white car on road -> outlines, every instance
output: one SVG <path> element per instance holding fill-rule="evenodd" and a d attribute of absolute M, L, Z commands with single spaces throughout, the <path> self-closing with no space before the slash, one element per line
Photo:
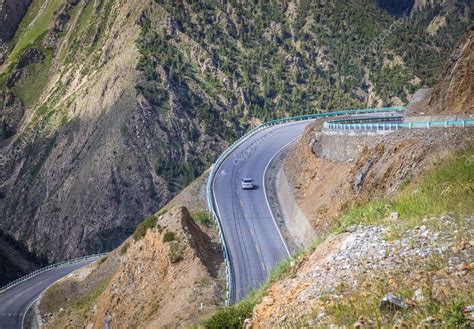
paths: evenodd
<path fill-rule="evenodd" d="M 242 190 L 243 189 L 252 189 L 254 188 L 253 179 L 251 178 L 242 178 L 241 183 Z"/>

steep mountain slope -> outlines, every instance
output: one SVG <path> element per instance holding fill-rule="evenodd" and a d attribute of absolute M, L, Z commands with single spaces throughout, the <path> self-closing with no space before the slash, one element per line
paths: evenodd
<path fill-rule="evenodd" d="M 474 88 L 472 80 L 474 75 L 474 26 L 471 26 L 470 30 L 460 39 L 455 49 L 448 59 L 436 85 L 433 88 L 421 90 L 407 109 L 407 116 L 428 115 L 443 115 L 447 114 L 458 115 L 465 118 L 467 114 L 474 115 Z"/>
<path fill-rule="evenodd" d="M 474 24 L 468 33 L 464 35 L 458 43 L 456 49 L 447 62 L 441 76 L 436 85 L 432 90 L 430 99 L 427 108 L 429 109 L 428 113 L 435 114 L 474 114 L 474 85 L 473 81 L 474 73 Z"/>
<path fill-rule="evenodd" d="M 472 24 L 474 17 L 474 5 L 472 1 L 464 0 L 452 0 L 448 1 L 442 0 L 416 0 L 410 14 L 413 21 L 416 25 L 423 29 L 431 35 L 438 39 L 438 43 L 447 45 L 451 48 L 456 41 L 464 32 L 466 28 L 466 24 Z"/>
<path fill-rule="evenodd" d="M 211 314 L 218 306 L 223 304 L 225 288 L 223 260 L 216 230 L 210 225 L 209 218 L 202 212 L 206 202 L 206 177 L 202 177 L 190 185 L 158 213 L 142 222 L 134 234 L 99 264 L 80 270 L 51 287 L 41 296 L 38 309 L 46 328 L 63 328 L 67 322 L 74 327 L 92 326 L 99 328 L 110 326 L 115 328 L 146 327 L 152 328 L 169 326 L 176 327 L 188 327 Z M 193 217 L 188 211 L 183 205 L 190 207 Z M 200 226 L 194 221 L 200 220 Z"/>
<path fill-rule="evenodd" d="M 235 1 L 219 2 L 92 0 L 86 1 L 34 0 L 9 45 L 8 54 L 0 72 L 0 229 L 19 241 L 40 258 L 52 261 L 111 249 L 128 237 L 141 219 L 153 213 L 206 168 L 229 142 L 250 126 L 268 118 L 351 107 L 374 106 L 405 103 L 418 85 L 431 84 L 444 54 L 443 46 L 408 20 L 402 21 L 378 10 L 370 0 L 290 1 L 260 2 Z"/>

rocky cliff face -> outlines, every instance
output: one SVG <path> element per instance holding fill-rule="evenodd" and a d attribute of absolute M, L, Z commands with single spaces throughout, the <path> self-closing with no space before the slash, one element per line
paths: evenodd
<path fill-rule="evenodd" d="M 222 261 L 220 246 L 214 242 L 194 221 L 185 207 L 177 207 L 156 215 L 156 224 L 150 226 L 142 236 L 128 239 L 125 243 L 110 255 L 107 260 L 82 276 L 80 283 L 74 283 L 74 278 L 81 275 L 81 270 L 72 278 L 66 279 L 47 291 L 42 298 L 40 308 L 42 314 L 55 313 L 44 317 L 45 328 L 62 328 L 65 323 L 74 323 L 75 326 L 101 328 L 105 327 L 126 328 L 135 326 L 152 328 L 169 326 L 184 327 L 194 324 L 214 311 L 216 307 L 222 303 L 225 284 L 220 276 Z M 87 305 L 78 306 L 77 301 L 86 296 L 94 296 Z M 97 286 L 102 286 L 99 294 L 93 294 Z M 101 277 L 100 282 L 94 285 L 97 277 Z M 109 268 L 108 273 L 101 268 Z"/>
<path fill-rule="evenodd" d="M 468 32 L 460 40 L 457 45 L 455 50 L 448 59 L 444 69 L 436 85 L 432 91 L 427 106 L 428 114 L 474 114 L 474 24 Z"/>
<path fill-rule="evenodd" d="M 460 115 L 460 117 L 467 118 L 466 115 L 470 115 L 474 114 L 474 92 L 473 88 L 474 78 L 473 60 L 474 46 L 474 27 L 471 27 L 469 31 L 460 39 L 451 55 L 447 60 L 444 68 L 434 88 L 421 90 L 414 97 L 413 102 L 409 104 L 407 111 L 407 116 L 434 115 Z"/>
<path fill-rule="evenodd" d="M 320 128 L 317 124 L 312 127 L 308 127 L 302 139 L 285 161 L 285 172 L 294 189 L 300 207 L 317 232 L 324 232 L 334 225 L 333 220 L 356 204 L 362 203 L 372 199 L 379 199 L 391 196 L 408 181 L 416 180 L 420 175 L 430 169 L 438 159 L 443 159 L 448 154 L 457 150 L 464 149 L 474 141 L 474 135 L 471 128 L 446 131 L 442 130 L 399 132 L 380 137 L 372 136 L 349 136 L 341 142 L 350 143 L 352 148 L 357 148 L 361 150 L 355 157 L 346 161 L 339 161 L 325 156 L 320 152 L 322 142 L 326 148 L 335 148 L 340 141 L 338 136 L 321 136 Z"/>

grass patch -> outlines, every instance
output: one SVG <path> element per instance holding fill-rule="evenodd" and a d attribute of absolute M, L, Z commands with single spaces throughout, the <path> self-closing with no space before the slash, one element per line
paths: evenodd
<path fill-rule="evenodd" d="M 251 318 L 253 309 L 261 300 L 266 293 L 268 289 L 274 282 L 295 276 L 296 274 L 296 268 L 295 264 L 302 260 L 310 251 L 315 249 L 317 243 L 322 240 L 318 240 L 308 251 L 302 251 L 287 259 L 277 264 L 268 278 L 265 284 L 260 288 L 249 293 L 248 297 L 241 301 L 233 305 L 227 306 L 219 309 L 210 317 L 202 323 L 205 328 L 242 328 L 244 320 L 247 318 Z"/>
<path fill-rule="evenodd" d="M 202 324 L 207 328 L 217 329 L 220 328 L 242 328 L 243 323 L 245 319 L 251 317 L 253 308 L 257 304 L 257 300 L 254 298 L 248 298 L 234 305 L 225 307 L 220 309 L 213 315 Z"/>
<path fill-rule="evenodd" d="M 129 243 L 127 241 L 122 247 L 120 250 L 119 254 L 122 255 L 126 254 L 129 247 Z"/>
<path fill-rule="evenodd" d="M 210 213 L 208 212 L 198 212 L 193 214 L 192 213 L 192 217 L 195 222 L 202 225 L 206 227 L 210 227 L 212 225 L 213 221 Z"/>
<path fill-rule="evenodd" d="M 17 33 L 14 38 L 14 42 L 17 41 L 8 59 L 7 58 L 8 63 L 13 64 L 17 61 L 21 53 L 27 48 L 35 43 L 41 36 L 44 33 L 49 29 L 54 17 L 54 13 L 59 7 L 62 2 L 61 0 L 49 0 L 45 5 L 45 2 L 40 0 L 34 0 L 30 8 L 21 23 Z"/>
<path fill-rule="evenodd" d="M 71 304 L 73 308 L 87 311 L 91 309 L 92 306 L 100 295 L 105 291 L 110 282 L 112 278 L 112 275 L 111 275 L 97 285 L 98 286 L 92 290 L 92 291 L 85 295 L 73 300 Z"/>
<path fill-rule="evenodd" d="M 409 182 L 393 200 L 373 200 L 357 206 L 342 217 L 338 224 L 337 231 L 341 231 L 349 226 L 357 224 L 385 224 L 392 228 L 403 230 L 419 226 L 422 219 L 431 216 L 437 216 L 445 214 L 452 214 L 459 218 L 474 213 L 474 168 L 474 164 L 466 160 L 474 156 L 474 147 L 470 147 L 460 152 L 424 175 L 418 183 L 414 182 Z M 399 221 L 395 223 L 387 220 L 387 216 L 394 211 L 398 212 L 400 216 Z"/>
<path fill-rule="evenodd" d="M 470 305 L 471 299 L 468 291 L 455 287 L 446 290 L 441 296 L 433 297 L 432 291 L 433 285 L 432 278 L 435 272 L 429 271 L 417 271 L 418 281 L 407 280 L 407 275 L 403 269 L 396 272 L 388 273 L 376 277 L 367 278 L 361 283 L 361 287 L 355 291 L 350 288 L 343 287 L 339 293 L 343 298 L 335 298 L 331 296 L 322 297 L 330 302 L 326 310 L 332 322 L 340 326 L 352 325 L 361 317 L 372 320 L 375 328 L 385 327 L 402 319 L 404 327 L 408 328 L 423 327 L 434 327 L 461 328 L 467 324 L 462 310 L 466 305 Z M 426 300 L 414 304 L 406 309 L 399 310 L 395 312 L 379 309 L 379 302 L 389 290 L 400 296 L 406 301 L 411 301 L 418 287 Z M 425 319 L 430 317 L 439 324 L 437 326 L 429 325 L 425 326 L 421 325 Z"/>
<path fill-rule="evenodd" d="M 47 84 L 49 78 L 49 74 L 52 62 L 52 54 L 51 50 L 43 49 L 41 50 L 45 56 L 44 60 L 39 63 L 32 64 L 27 67 L 28 73 L 19 81 L 15 84 L 14 91 L 17 96 L 21 99 L 27 108 L 33 106 Z"/>
<path fill-rule="evenodd" d="M 171 242 L 176 240 L 176 237 L 174 232 L 166 232 L 163 237 L 163 242 Z"/>
<path fill-rule="evenodd" d="M 153 228 L 156 224 L 158 218 L 154 215 L 147 218 L 138 225 L 133 235 L 134 240 L 137 241 L 144 237 L 146 233 L 146 232 L 149 228 Z"/>

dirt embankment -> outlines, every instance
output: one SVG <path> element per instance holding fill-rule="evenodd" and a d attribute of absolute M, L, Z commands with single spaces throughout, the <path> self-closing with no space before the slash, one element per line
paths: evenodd
<path fill-rule="evenodd" d="M 418 130 L 396 132 L 383 136 L 377 136 L 377 142 L 371 147 L 365 147 L 357 159 L 351 162 L 338 162 L 318 156 L 321 145 L 319 139 L 321 126 L 317 123 L 308 127 L 302 139 L 290 154 L 285 162 L 285 173 L 293 186 L 300 207 L 317 232 L 324 233 L 333 223 L 333 219 L 353 205 L 371 199 L 388 197 L 393 195 L 401 185 L 417 179 L 419 175 L 430 168 L 441 159 L 445 158 L 447 154 L 464 148 L 474 141 L 474 131 L 469 128 Z"/>

